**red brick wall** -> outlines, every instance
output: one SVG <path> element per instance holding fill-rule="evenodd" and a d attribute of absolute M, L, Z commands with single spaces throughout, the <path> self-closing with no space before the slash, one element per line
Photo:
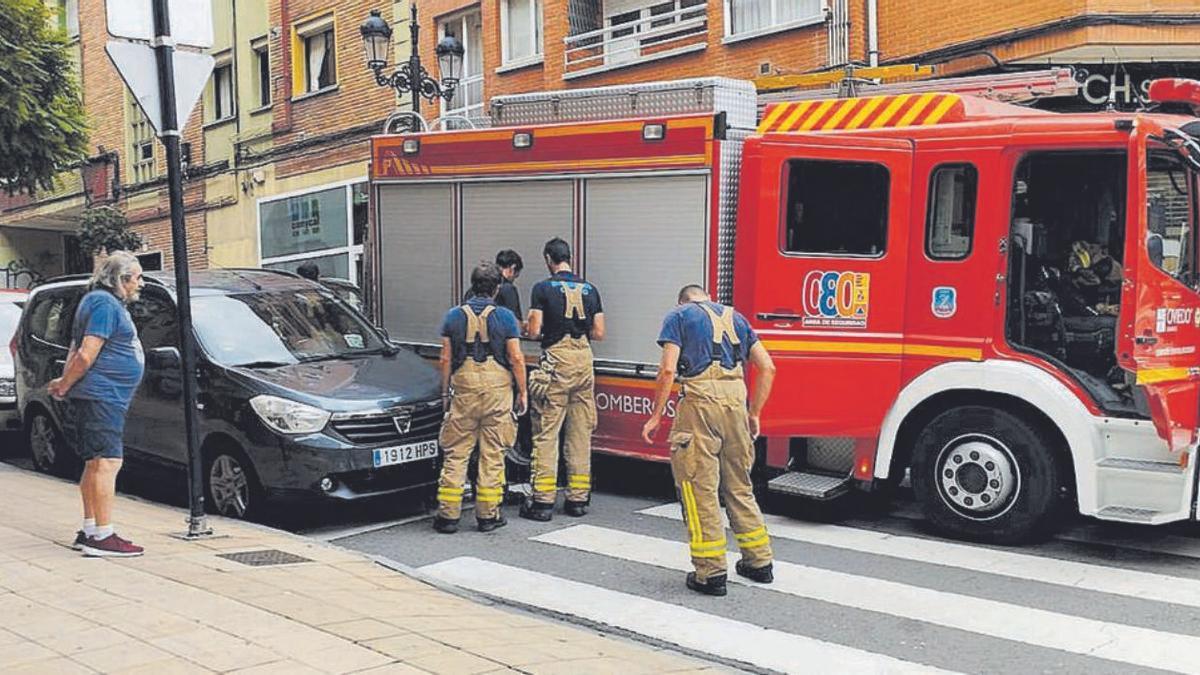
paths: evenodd
<path fill-rule="evenodd" d="M 898 0 L 890 2 L 879 0 L 881 60 L 897 60 L 950 45 L 978 39 L 1003 35 L 1014 30 L 1090 14 L 1154 13 L 1165 14 L 1196 14 L 1197 0 L 1050 0 L 1011 2 L 996 2 L 992 0 L 958 0 L 950 5 L 919 0 Z M 1037 47 L 1054 49 L 1060 46 L 1060 38 L 1042 38 Z M 1034 46 L 1029 46 L 1028 53 L 1035 55 Z"/>

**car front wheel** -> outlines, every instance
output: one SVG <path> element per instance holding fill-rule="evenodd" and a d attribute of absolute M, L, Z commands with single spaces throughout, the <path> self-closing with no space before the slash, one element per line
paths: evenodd
<path fill-rule="evenodd" d="M 257 514 L 262 508 L 263 496 L 251 463 L 241 452 L 230 450 L 218 450 L 213 452 L 206 463 L 205 475 L 206 498 L 211 509 L 219 515 L 239 519 L 249 519 Z"/>

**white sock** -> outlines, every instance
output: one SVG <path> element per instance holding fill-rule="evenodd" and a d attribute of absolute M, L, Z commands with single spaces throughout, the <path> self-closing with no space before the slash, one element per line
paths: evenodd
<path fill-rule="evenodd" d="M 114 527 L 110 524 L 105 526 L 96 526 L 92 536 L 97 540 L 103 540 L 114 534 Z"/>
<path fill-rule="evenodd" d="M 83 522 L 82 529 L 86 537 L 90 537 L 95 535 L 96 526 L 94 517 L 93 519 L 84 519 Z"/>

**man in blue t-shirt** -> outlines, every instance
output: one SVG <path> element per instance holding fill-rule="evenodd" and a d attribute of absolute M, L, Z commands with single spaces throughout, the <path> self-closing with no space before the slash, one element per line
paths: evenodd
<path fill-rule="evenodd" d="M 144 283 L 138 258 L 127 252 L 117 250 L 101 262 L 93 277 L 89 291 L 79 303 L 72 326 L 72 342 L 62 376 L 47 384 L 48 393 L 58 399 L 67 399 L 75 422 L 74 447 L 85 464 L 80 486 L 84 507 L 84 526 L 77 532 L 74 547 L 87 555 L 127 557 L 141 555 L 144 549 L 114 534 L 111 518 L 116 478 L 122 464 L 124 430 L 126 413 L 143 376 L 144 358 L 141 344 L 126 305 L 137 300 Z"/>
<path fill-rule="evenodd" d="M 526 375 L 523 355 L 520 348 L 520 327 L 515 314 L 506 308 L 497 306 L 494 299 L 503 277 L 495 265 L 483 262 L 473 270 L 471 277 L 471 298 L 464 304 L 448 311 L 443 321 L 441 363 L 443 398 L 449 397 L 449 409 L 440 434 L 444 457 L 437 494 L 439 506 L 433 525 L 436 531 L 449 534 L 457 531 L 468 465 L 474 448 L 479 445 L 478 474 L 475 487 L 477 528 L 486 533 L 507 524 L 500 511 L 505 481 L 504 472 L 506 451 L 517 441 L 516 415 L 523 414 L 527 404 Z M 514 412 L 513 380 L 517 385 L 517 406 Z"/>
<path fill-rule="evenodd" d="M 724 497 L 726 511 L 742 555 L 736 566 L 737 574 L 763 584 L 773 581 L 773 556 L 761 512 L 754 498 L 750 475 L 754 459 L 754 441 L 760 433 L 759 416 L 769 396 L 776 370 L 771 358 L 745 318 L 730 307 L 713 302 L 702 288 L 691 284 L 680 291 L 678 305 L 665 317 L 658 341 L 663 350 L 653 412 L 643 429 L 643 440 L 652 445 L 677 374 L 681 383 L 679 403 L 670 436 L 671 464 L 688 531 L 694 571 L 685 579 L 689 589 L 709 595 L 726 595 L 726 540 L 718 495 Z M 743 366 L 748 361 L 757 375 L 754 395 L 748 406 Z"/>

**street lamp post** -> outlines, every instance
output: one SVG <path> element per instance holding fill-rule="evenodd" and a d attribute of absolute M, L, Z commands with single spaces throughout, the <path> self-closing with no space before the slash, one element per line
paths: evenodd
<path fill-rule="evenodd" d="M 441 82 L 431 77 L 421 63 L 419 52 L 419 28 L 416 3 L 412 1 L 410 27 L 410 56 L 407 62 L 400 63 L 391 75 L 385 74 L 391 47 L 392 28 L 378 10 L 372 10 L 360 28 L 367 59 L 367 65 L 374 73 L 378 85 L 392 88 L 399 94 L 412 93 L 413 112 L 419 114 L 421 97 L 432 102 L 439 98 L 451 101 L 462 75 L 464 47 L 458 39 L 452 36 L 443 37 L 435 48 L 441 77 Z"/>

